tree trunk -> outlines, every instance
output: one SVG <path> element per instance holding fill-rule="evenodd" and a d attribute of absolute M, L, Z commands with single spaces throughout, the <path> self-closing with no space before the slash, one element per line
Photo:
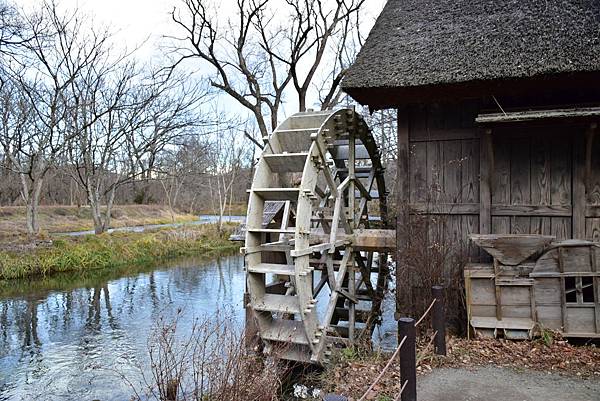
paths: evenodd
<path fill-rule="evenodd" d="M 114 203 L 115 196 L 116 192 L 116 188 L 114 186 L 110 191 L 106 206 L 106 207 L 103 224 L 103 232 L 107 231 L 110 227 L 112 210 Z"/>
<path fill-rule="evenodd" d="M 31 237 L 37 237 L 40 233 L 40 229 L 38 220 L 39 214 L 39 205 L 41 194 L 42 187 L 43 183 L 43 179 L 39 179 L 32 182 L 31 185 L 30 190 L 24 198 L 26 202 L 26 214 L 28 235 Z"/>

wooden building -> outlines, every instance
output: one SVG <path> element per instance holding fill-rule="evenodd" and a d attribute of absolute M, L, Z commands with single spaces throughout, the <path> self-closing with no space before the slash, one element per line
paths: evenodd
<path fill-rule="evenodd" d="M 481 0 L 389 0 L 343 83 L 344 90 L 357 101 L 374 109 L 398 109 L 398 204 L 409 205 L 414 213 L 444 215 L 450 223 L 450 235 L 465 242 L 470 234 L 532 234 L 553 236 L 558 240 L 576 239 L 600 241 L 600 60 L 600 3 L 596 0 Z M 598 318 L 599 283 L 596 272 L 589 270 L 585 273 L 594 277 L 595 324 L 592 318 L 591 330 L 600 333 Z M 567 301 L 564 294 L 565 280 L 561 275 L 563 298 L 558 300 L 564 305 Z M 494 297 L 497 308 L 503 299 Z"/>

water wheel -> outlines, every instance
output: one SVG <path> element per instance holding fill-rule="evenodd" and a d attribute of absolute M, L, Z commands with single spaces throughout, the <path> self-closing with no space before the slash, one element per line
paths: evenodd
<path fill-rule="evenodd" d="M 284 121 L 271 136 L 257 165 L 250 193 L 244 253 L 247 273 L 247 301 L 266 352 L 284 359 L 321 364 L 326 362 L 332 344 L 350 344 L 362 338 L 370 338 L 374 327 L 378 321 L 387 277 L 387 254 L 374 249 L 362 250 L 354 245 L 355 232 L 375 226 L 385 226 L 387 214 L 385 186 L 382 167 L 376 143 L 363 119 L 351 109 L 333 111 L 299 113 Z"/>

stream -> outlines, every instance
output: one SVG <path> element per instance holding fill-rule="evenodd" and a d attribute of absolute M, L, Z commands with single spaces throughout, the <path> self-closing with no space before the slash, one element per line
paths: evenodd
<path fill-rule="evenodd" d="M 216 258 L 188 258 L 145 268 L 133 267 L 116 270 L 58 275 L 47 278 L 13 281 L 0 288 L 0 401 L 41 400 L 89 400 L 113 401 L 129 400 L 134 393 L 132 387 L 141 388 L 142 371 L 148 378 L 149 370 L 148 344 L 150 336 L 160 318 L 170 319 L 182 310 L 177 326 L 181 333 L 189 332 L 196 318 L 211 316 L 218 311 L 225 311 L 240 328 L 244 317 L 242 301 L 245 274 L 241 255 Z M 384 327 L 375 330 L 375 342 L 386 348 L 395 345 L 393 303 L 384 313 Z"/>

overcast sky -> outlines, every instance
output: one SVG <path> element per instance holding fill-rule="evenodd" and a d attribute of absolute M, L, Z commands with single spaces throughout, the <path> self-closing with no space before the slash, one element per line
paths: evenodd
<path fill-rule="evenodd" d="M 165 43 L 164 35 L 174 35 L 178 32 L 169 14 L 175 6 L 179 6 L 181 0 L 56 0 L 60 7 L 70 11 L 77 8 L 90 17 L 90 23 L 104 25 L 108 25 L 115 33 L 115 43 L 120 44 L 130 50 L 140 46 L 136 56 L 143 62 L 160 62 L 164 50 L 161 51 L 160 45 Z M 367 0 L 362 18 L 365 33 L 370 29 L 375 19 L 381 11 L 386 0 Z M 220 0 L 219 16 L 226 20 L 229 16 L 225 10 L 235 10 L 235 0 Z M 25 8 L 34 7 L 42 1 L 38 0 L 12 0 L 17 4 Z M 294 99 L 290 96 L 284 109 L 294 110 Z M 223 104 L 233 105 L 227 99 L 223 99 Z M 203 70 L 200 64 L 193 67 Z"/>
<path fill-rule="evenodd" d="M 174 32 L 174 27 L 169 14 L 175 6 L 179 6 L 180 0 L 57 0 L 59 5 L 68 9 L 78 8 L 94 18 L 96 23 L 107 24 L 116 30 L 119 42 L 126 44 L 130 49 L 142 43 L 146 42 L 142 53 L 147 56 L 157 49 L 164 35 Z M 365 7 L 366 17 L 362 20 L 370 27 L 372 23 L 371 20 L 379 14 L 386 0 L 367 0 Z M 41 0 L 17 0 L 16 3 L 26 7 L 35 6 Z M 234 0 L 222 0 L 223 6 Z M 221 7 L 225 10 L 233 10 L 233 7 Z M 223 12 L 223 16 L 228 15 Z"/>

